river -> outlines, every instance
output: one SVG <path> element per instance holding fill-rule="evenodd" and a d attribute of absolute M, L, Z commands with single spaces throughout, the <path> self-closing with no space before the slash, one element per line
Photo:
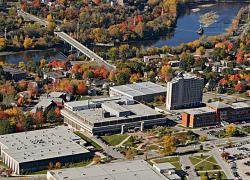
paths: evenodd
<path fill-rule="evenodd" d="M 210 6 L 198 5 L 191 5 L 183 7 L 179 15 L 177 21 L 176 26 L 171 33 L 167 33 L 166 36 L 154 40 L 148 41 L 144 41 L 136 42 L 135 45 L 140 46 L 145 48 L 150 47 L 161 47 L 165 45 L 174 46 L 180 45 L 182 43 L 191 42 L 200 37 L 196 32 L 200 25 L 199 20 L 200 16 L 206 13 L 211 11 L 216 12 L 219 16 L 217 22 L 208 27 L 203 28 L 205 31 L 204 36 L 218 35 L 226 32 L 226 30 L 231 24 L 232 20 L 237 14 L 240 8 L 249 5 L 249 3 L 240 3 L 216 3 Z M 19 52 L 15 54 L 7 55 L 0 55 L 0 61 L 16 64 L 20 61 L 28 62 L 29 61 L 34 61 L 36 62 L 43 58 L 47 60 L 56 59 L 65 59 L 65 58 L 59 49 L 48 49 L 50 50 L 36 51 L 29 51 Z M 101 49 L 106 52 L 106 48 L 91 47 L 94 51 L 98 51 Z M 195 12 L 191 11 L 194 9 L 198 9 L 199 7 L 199 11 Z"/>
<path fill-rule="evenodd" d="M 199 20 L 200 16 L 206 13 L 211 11 L 216 12 L 219 16 L 217 22 L 208 27 L 204 27 L 204 35 L 207 36 L 217 35 L 225 33 L 227 29 L 231 24 L 232 20 L 237 14 L 241 7 L 246 7 L 250 3 L 242 3 L 244 2 L 239 3 L 235 3 L 219 3 L 211 4 L 211 6 L 197 5 L 190 5 L 187 7 L 182 9 L 179 16 L 177 20 L 176 27 L 172 33 L 168 33 L 165 37 L 161 37 L 160 39 L 152 41 L 142 42 L 144 47 L 161 47 L 165 45 L 174 46 L 180 45 L 181 43 L 185 43 L 193 41 L 200 37 L 196 32 L 200 25 Z M 201 9 L 198 11 L 193 13 L 192 9 Z"/>

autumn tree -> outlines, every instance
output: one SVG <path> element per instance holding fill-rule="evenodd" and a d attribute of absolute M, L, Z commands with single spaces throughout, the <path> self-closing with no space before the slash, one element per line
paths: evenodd
<path fill-rule="evenodd" d="M 231 154 L 225 151 L 223 152 L 222 152 L 221 156 L 224 160 L 228 160 L 228 159 L 230 155 Z"/>
<path fill-rule="evenodd" d="M 33 40 L 31 38 L 27 37 L 25 37 L 23 45 L 25 49 L 31 48 L 33 45 Z"/>
<path fill-rule="evenodd" d="M 206 135 L 201 135 L 199 138 L 200 141 L 203 142 L 208 140 L 206 139 L 208 139 Z"/>
<path fill-rule="evenodd" d="M 4 50 L 6 47 L 7 43 L 5 39 L 6 38 L 0 38 L 0 51 Z"/>
<path fill-rule="evenodd" d="M 163 65 L 161 69 L 160 68 L 160 73 L 161 79 L 166 81 L 170 81 L 172 77 L 172 69 L 170 65 Z"/>
<path fill-rule="evenodd" d="M 135 155 L 135 153 L 133 149 L 129 148 L 130 149 L 126 150 L 125 154 L 125 158 L 128 160 L 130 160 L 134 159 Z"/>
<path fill-rule="evenodd" d="M 229 124 L 229 125 L 225 127 L 225 131 L 227 135 L 232 136 L 236 133 L 237 130 L 235 125 L 233 124 Z"/>
<path fill-rule="evenodd" d="M 235 91 L 239 92 L 243 92 L 245 90 L 245 86 L 241 83 L 237 83 L 234 87 Z"/>
<path fill-rule="evenodd" d="M 55 168 L 56 169 L 60 169 L 62 165 L 61 164 L 59 161 L 57 163 L 56 161 Z"/>
<path fill-rule="evenodd" d="M 53 163 L 51 162 L 49 162 L 48 166 L 48 170 L 52 170 L 54 167 Z"/>
<path fill-rule="evenodd" d="M 77 87 L 77 91 L 76 89 L 77 94 L 82 95 L 86 95 L 88 91 L 88 90 L 87 86 L 83 83 L 79 83 Z"/>
<path fill-rule="evenodd" d="M 170 155 L 174 153 L 175 153 L 176 149 L 176 142 L 175 137 L 168 135 L 163 138 L 164 148 L 161 153 L 164 155 Z"/>
<path fill-rule="evenodd" d="M 93 159 L 94 164 L 100 164 L 101 162 L 101 157 L 97 155 L 95 155 Z"/>
<path fill-rule="evenodd" d="M 133 74 L 132 74 L 130 78 L 130 82 L 133 83 L 138 82 L 140 79 L 140 74 L 139 73 L 135 73 Z"/>

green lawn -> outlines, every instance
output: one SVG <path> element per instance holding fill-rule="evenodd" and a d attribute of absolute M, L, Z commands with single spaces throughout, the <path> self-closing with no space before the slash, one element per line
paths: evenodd
<path fill-rule="evenodd" d="M 105 136 L 101 136 L 102 139 L 107 143 L 113 146 L 115 146 L 119 144 L 125 139 L 129 136 L 126 134 L 117 134 L 115 135 Z"/>
<path fill-rule="evenodd" d="M 219 170 L 222 168 L 218 165 L 216 165 L 212 163 L 205 161 L 202 162 L 195 166 L 195 169 L 198 171 L 204 171 L 215 170 Z"/>
<path fill-rule="evenodd" d="M 158 150 L 160 148 L 156 145 L 152 144 L 146 147 L 148 148 L 146 149 L 151 150 Z"/>
<path fill-rule="evenodd" d="M 205 160 L 216 164 L 217 164 L 217 162 L 214 157 L 210 156 L 212 157 L 210 157 L 207 159 Z"/>
<path fill-rule="evenodd" d="M 172 165 L 176 167 L 177 170 L 181 170 L 181 165 L 179 161 L 181 159 L 178 157 L 165 157 L 167 158 L 155 159 L 154 162 L 157 163 L 164 163 L 168 162 L 172 164 Z"/>
<path fill-rule="evenodd" d="M 195 157 L 190 156 L 189 159 L 193 165 L 195 165 L 201 161 L 202 160 Z"/>
<path fill-rule="evenodd" d="M 200 157 L 202 156 L 190 156 L 189 158 L 191 162 L 195 167 L 196 170 L 199 171 L 203 171 L 216 170 L 220 170 L 221 168 L 217 163 L 217 161 L 213 158 L 215 157 L 204 156 Z"/>
<path fill-rule="evenodd" d="M 169 162 L 174 166 L 175 166 L 177 170 L 181 170 L 181 166 L 180 162 Z"/>
<path fill-rule="evenodd" d="M 74 132 L 76 135 L 80 137 L 87 142 L 92 145 L 95 149 L 95 150 L 100 151 L 102 150 L 102 147 L 100 146 L 95 142 L 81 133 L 79 132 Z"/>
<path fill-rule="evenodd" d="M 157 163 L 173 162 L 177 162 L 181 159 L 180 158 L 176 156 L 177 157 L 168 157 L 159 159 L 155 159 L 154 162 Z"/>
<path fill-rule="evenodd" d="M 42 171 L 37 171 L 30 173 L 30 175 L 34 175 L 43 174 L 47 174 L 47 170 L 40 170 Z"/>
<path fill-rule="evenodd" d="M 241 129 L 242 131 L 247 133 L 250 134 L 250 127 L 242 127 Z"/>
<path fill-rule="evenodd" d="M 211 158 L 208 158 L 210 156 L 204 155 L 202 156 L 190 156 L 189 158 L 192 164 L 195 165 L 201 161 L 207 158 L 210 159 Z"/>
<path fill-rule="evenodd" d="M 217 175 L 218 177 L 218 172 L 208 172 L 209 177 L 211 177 L 211 179 L 216 179 Z M 227 180 L 227 178 L 224 172 L 223 171 L 219 171 L 221 172 L 221 179 L 223 180 Z M 201 176 L 205 176 L 206 173 L 204 172 L 200 172 L 199 175 Z"/>

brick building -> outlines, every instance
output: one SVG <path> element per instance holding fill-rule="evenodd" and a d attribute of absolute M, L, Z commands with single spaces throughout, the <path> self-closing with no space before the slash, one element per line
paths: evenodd
<path fill-rule="evenodd" d="M 182 125 L 185 127 L 193 127 L 191 128 L 209 126 L 219 124 L 223 121 L 230 123 L 244 121 L 249 121 L 250 119 L 250 104 L 249 104 L 245 102 L 240 102 L 232 103 L 231 105 L 223 103 L 224 102 L 213 102 L 207 104 L 207 107 L 191 109 L 185 110 L 182 114 Z"/>
<path fill-rule="evenodd" d="M 214 125 L 218 124 L 218 122 L 216 116 L 216 111 L 207 107 L 201 107 L 203 108 L 189 109 L 183 112 L 182 117 L 182 125 L 185 127 L 192 127 L 192 128 L 196 127 L 200 127 Z"/>

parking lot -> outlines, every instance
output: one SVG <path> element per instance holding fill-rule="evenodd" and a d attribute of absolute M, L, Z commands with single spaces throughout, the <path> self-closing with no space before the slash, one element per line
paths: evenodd
<path fill-rule="evenodd" d="M 249 179 L 250 179 L 250 141 L 243 141 L 241 142 L 234 145 L 234 147 L 224 149 L 224 150 L 229 153 L 232 158 L 231 167 L 233 174 L 237 177 L 238 175 L 238 179 L 244 179 L 242 180 Z"/>

